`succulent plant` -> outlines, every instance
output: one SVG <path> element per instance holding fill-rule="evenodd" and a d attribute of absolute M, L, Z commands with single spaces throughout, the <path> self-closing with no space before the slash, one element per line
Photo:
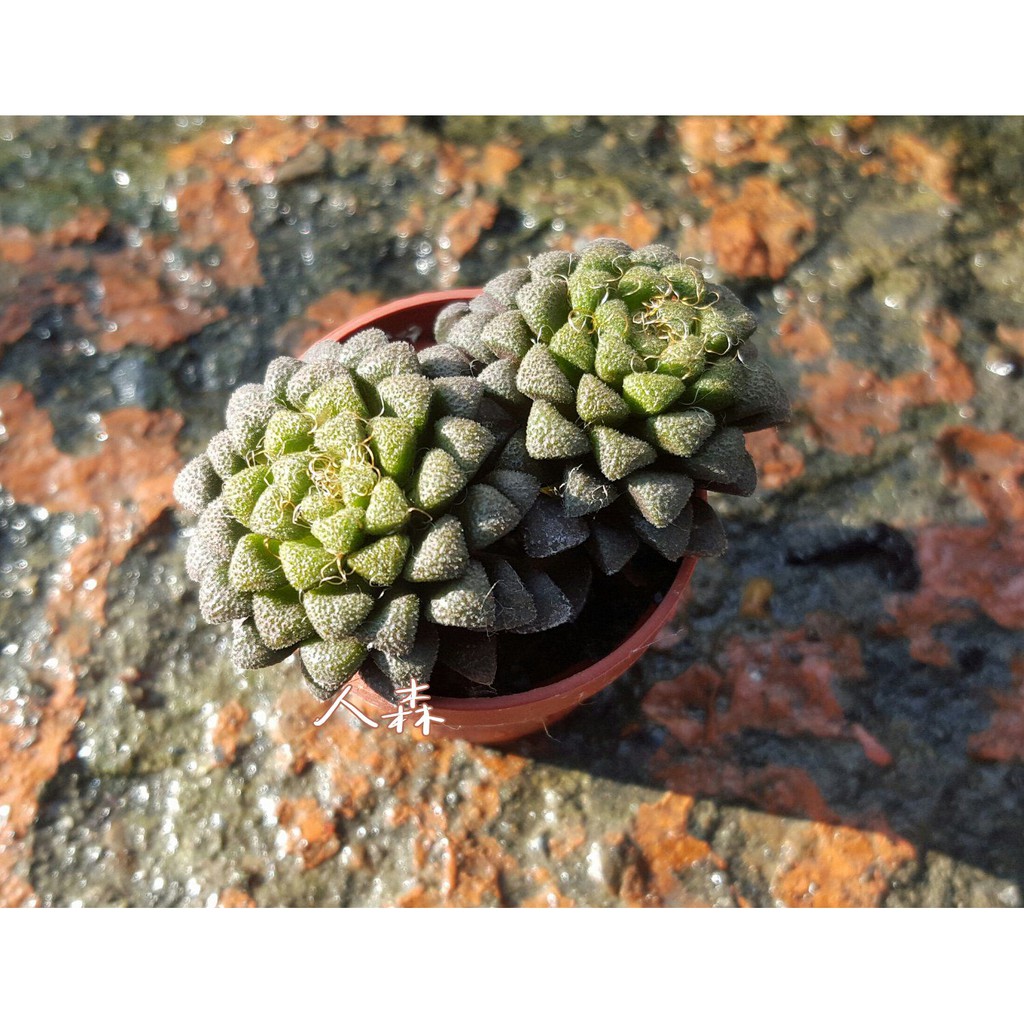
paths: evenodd
<path fill-rule="evenodd" d="M 769 371 L 749 358 L 754 319 L 727 288 L 706 284 L 700 272 L 663 245 L 634 250 L 618 240 L 601 239 L 576 253 L 548 252 L 493 279 L 475 300 L 446 307 L 436 319 L 434 345 L 419 350 L 371 328 L 342 343 L 320 341 L 300 359 L 283 356 L 270 363 L 263 383 L 240 386 L 228 402 L 225 428 L 180 473 L 174 491 L 179 504 L 199 518 L 185 560 L 207 622 L 234 622 L 233 661 L 240 670 L 272 665 L 298 650 L 307 684 L 326 700 L 358 670 L 370 686 L 392 700 L 395 686 L 429 679 L 437 663 L 480 693 L 496 680 L 498 635 L 542 632 L 575 620 L 588 601 L 593 567 L 610 576 L 625 567 L 643 542 L 668 559 L 721 552 L 725 536 L 701 490 L 751 494 L 757 479 L 742 434 L 785 419 L 789 404 Z"/>
<path fill-rule="evenodd" d="M 447 308 L 438 319 L 436 335 L 486 366 L 477 375 L 495 399 L 505 403 L 525 421 L 525 450 L 545 491 L 523 522 L 525 553 L 539 558 L 585 544 L 598 568 L 609 575 L 623 568 L 642 541 L 672 561 L 688 553 L 711 555 L 723 552 L 726 538 L 713 510 L 698 492 L 711 490 L 749 496 L 756 486 L 756 473 L 742 434 L 784 421 L 790 412 L 786 395 L 748 341 L 757 322 L 727 287 L 707 284 L 701 272 L 662 244 L 634 250 L 616 239 L 599 239 L 575 253 L 549 251 L 531 260 L 528 268 L 507 271 L 487 284 L 480 299 Z"/>
<path fill-rule="evenodd" d="M 440 652 L 471 677 L 484 675 L 493 656 L 486 638 L 500 628 L 526 628 L 537 612 L 528 587 L 501 558 L 485 558 L 488 550 L 516 527 L 537 496 L 540 483 L 515 468 L 517 445 L 506 445 L 515 425 L 487 396 L 459 352 L 430 351 L 422 361 L 412 346 L 371 328 L 343 343 L 319 343 L 300 360 L 282 356 L 270 363 L 263 383 L 241 386 L 227 403 L 226 426 L 180 473 L 174 491 L 179 504 L 199 518 L 185 559 L 188 573 L 200 586 L 200 609 L 207 622 L 234 622 L 233 661 L 241 669 L 267 667 L 299 649 L 305 677 L 314 693 L 326 699 L 359 669 L 371 685 L 389 697 L 395 685 L 428 677 Z"/>

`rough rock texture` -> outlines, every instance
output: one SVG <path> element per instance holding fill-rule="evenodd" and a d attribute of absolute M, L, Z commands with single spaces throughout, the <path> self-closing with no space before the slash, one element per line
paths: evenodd
<path fill-rule="evenodd" d="M 1020 905 L 1024 876 L 1024 595 L 1024 413 L 1018 396 L 1024 364 L 1024 126 L 1019 120 L 355 118 L 331 119 L 0 121 L 0 905 L 184 905 Z M 272 357 L 298 354 L 329 327 L 386 299 L 441 286 L 482 283 L 545 245 L 561 249 L 602 234 L 697 254 L 760 318 L 755 344 L 795 398 L 792 426 L 751 438 L 762 484 L 756 498 L 715 497 L 728 528 L 729 554 L 699 564 L 688 605 L 633 671 L 558 727 L 502 751 L 367 728 L 342 708 L 321 728 L 294 661 L 257 673 L 229 668 L 230 626 L 203 626 L 185 567 L 186 534 L 170 494 L 175 472 L 220 430 L 227 394 L 261 378 Z"/>

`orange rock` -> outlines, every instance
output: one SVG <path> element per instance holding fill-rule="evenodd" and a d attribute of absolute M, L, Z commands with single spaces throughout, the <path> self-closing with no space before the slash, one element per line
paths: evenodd
<path fill-rule="evenodd" d="M 827 363 L 826 371 L 805 372 L 800 379 L 801 394 L 796 404 L 810 415 L 809 432 L 817 441 L 838 452 L 849 455 L 868 455 L 874 451 L 879 437 L 895 433 L 900 429 L 903 411 L 908 408 L 947 402 L 962 403 L 974 396 L 974 384 L 970 371 L 956 353 L 961 333 L 958 321 L 946 311 L 935 310 L 923 320 L 921 338 L 922 348 L 931 361 L 931 370 L 911 372 L 889 380 L 882 379 L 871 370 L 834 357 Z"/>
<path fill-rule="evenodd" d="M 338 712 L 320 728 L 311 724 L 324 708 L 303 690 L 287 690 L 280 696 L 270 728 L 283 757 L 295 772 L 303 772 L 312 761 L 324 766 L 330 783 L 330 809 L 335 816 L 347 819 L 371 809 L 383 792 L 391 809 L 390 825 L 408 846 L 408 856 L 414 870 L 409 889 L 398 901 L 403 906 L 462 906 L 504 902 L 503 879 L 515 877 L 519 866 L 485 830 L 501 815 L 503 787 L 521 774 L 527 762 L 522 758 L 453 741 L 422 742 L 412 735 L 358 726 L 355 719 Z M 444 799 L 456 759 L 459 764 L 459 802 L 450 809 Z"/>
<path fill-rule="evenodd" d="M 900 429 L 902 413 L 911 396 L 894 388 L 891 382 L 881 379 L 874 371 L 837 359 L 832 362 L 828 372 L 805 373 L 800 380 L 801 396 L 799 403 L 811 416 L 810 431 L 817 441 L 842 454 L 856 456 L 869 455 L 875 450 L 878 437 L 896 432 Z"/>
<path fill-rule="evenodd" d="M 766 429 L 747 435 L 747 447 L 757 469 L 759 485 L 765 490 L 777 490 L 803 474 L 805 466 L 804 456 L 795 446 L 781 439 L 777 429 Z"/>
<path fill-rule="evenodd" d="M 950 485 L 963 487 L 991 523 L 1024 522 L 1024 442 L 1009 433 L 989 433 L 970 426 L 946 428 L 939 437 L 938 445 Z"/>
<path fill-rule="evenodd" d="M 746 768 L 719 755 L 697 755 L 680 762 L 674 759 L 665 765 L 657 759 L 654 767 L 657 779 L 674 790 L 695 795 L 710 797 L 722 802 L 740 802 L 749 804 L 769 814 L 833 822 L 838 820 L 810 775 L 802 769 L 783 765 L 770 765 L 763 768 Z"/>
<path fill-rule="evenodd" d="M 31 900 L 31 889 L 17 873 L 17 865 L 28 853 L 29 831 L 36 814 L 40 790 L 73 751 L 70 740 L 84 703 L 75 691 L 75 659 L 84 654 L 103 619 L 109 566 L 123 559 L 129 549 L 172 501 L 171 489 L 179 461 L 173 442 L 182 422 L 177 413 L 150 413 L 135 409 L 120 409 L 106 415 L 100 425 L 107 437 L 99 454 L 75 458 L 55 448 L 51 420 L 20 384 L 0 383 L 0 417 L 8 438 L 0 447 L 0 484 L 20 502 L 44 506 L 52 512 L 99 513 L 100 535 L 83 542 L 72 551 L 47 609 L 55 635 L 51 647 L 54 656 L 40 671 L 48 696 L 31 698 L 31 707 L 22 709 L 17 718 L 27 724 L 13 725 L 0 700 L 0 804 L 12 809 L 0 828 L 0 904 L 15 905 Z"/>
<path fill-rule="evenodd" d="M 522 160 L 520 152 L 511 145 L 500 143 L 489 143 L 481 149 L 475 146 L 460 146 L 443 141 L 438 148 L 437 167 L 436 173 L 438 180 L 445 188 L 445 194 L 452 195 L 459 191 L 467 191 L 474 195 L 478 189 L 499 190 L 504 186 L 511 171 L 518 167 Z"/>
<path fill-rule="evenodd" d="M 180 243 L 187 248 L 198 252 L 212 248 L 219 249 L 222 257 L 220 264 L 209 269 L 210 276 L 222 286 L 233 289 L 261 285 L 263 280 L 259 264 L 257 243 L 251 229 L 252 209 L 247 196 L 238 186 L 229 187 L 223 180 L 210 178 L 186 184 L 177 194 L 177 210 Z"/>
<path fill-rule="evenodd" d="M 239 701 L 233 700 L 221 707 L 216 714 L 210 734 L 210 741 L 218 764 L 226 765 L 234 762 L 246 726 L 250 718 L 249 713 Z"/>
<path fill-rule="evenodd" d="M 724 201 L 715 207 L 708 225 L 711 247 L 720 266 L 726 273 L 739 277 L 764 277 L 775 279 L 782 278 L 798 257 L 815 226 L 813 215 L 783 191 L 777 183 L 766 177 L 753 176 L 744 180 L 739 195 L 733 199 Z"/>
<path fill-rule="evenodd" d="M 585 843 L 587 836 L 586 828 L 581 824 L 576 824 L 566 829 L 562 833 L 552 836 L 548 844 L 551 855 L 555 860 L 562 860 L 577 850 Z"/>
<path fill-rule="evenodd" d="M 660 217 L 650 215 L 639 201 L 632 201 L 622 212 L 620 220 L 616 223 L 607 222 L 591 225 L 583 231 L 583 235 L 588 238 L 613 237 L 619 238 L 634 248 L 641 248 L 653 242 L 658 236 L 661 229 Z"/>
<path fill-rule="evenodd" d="M 482 232 L 493 225 L 498 209 L 497 205 L 487 200 L 478 198 L 451 214 L 445 221 L 438 238 L 439 248 L 438 256 L 441 273 L 440 278 L 443 287 L 450 287 L 458 273 L 457 261 L 476 245 Z"/>
<path fill-rule="evenodd" d="M 835 680 L 862 680 L 864 672 L 859 639 L 822 615 L 812 615 L 800 629 L 777 632 L 764 639 L 729 638 L 721 658 L 722 670 L 697 663 L 674 679 L 655 683 L 642 703 L 643 711 L 685 745 L 728 750 L 729 739 L 749 730 L 769 731 L 781 736 L 812 736 L 825 739 L 851 739 L 861 743 L 869 757 L 874 757 L 880 744 L 862 728 L 854 731 L 832 689 Z"/>
<path fill-rule="evenodd" d="M 206 308 L 182 293 L 180 287 L 164 277 L 161 254 L 152 244 L 141 248 L 96 256 L 94 261 L 102 291 L 101 306 L 103 316 L 116 326 L 116 331 L 100 333 L 99 346 L 105 352 L 118 351 L 131 344 L 145 345 L 161 351 L 187 338 L 209 324 L 224 318 L 228 312 L 221 306 Z M 91 325 L 84 319 L 81 325 L 88 329 Z"/>
<path fill-rule="evenodd" d="M 221 892 L 218 901 L 218 906 L 222 908 L 234 909 L 237 908 L 253 908 L 257 906 L 255 900 L 245 891 L 235 888 L 227 888 Z"/>
<path fill-rule="evenodd" d="M 890 136 L 886 148 L 893 165 L 893 176 L 899 182 L 907 184 L 923 184 L 949 202 L 958 202 L 953 186 L 957 148 L 953 142 L 946 143 L 941 149 L 935 149 L 918 136 L 903 131 Z"/>
<path fill-rule="evenodd" d="M 803 363 L 820 361 L 830 356 L 832 352 L 832 341 L 823 324 L 818 319 L 795 309 L 788 312 L 779 324 L 778 333 L 771 343 L 773 350 Z"/>
<path fill-rule="evenodd" d="M 685 155 L 701 164 L 720 167 L 732 167 L 746 162 L 757 163 L 782 163 L 789 159 L 789 151 L 775 140 L 789 124 L 789 118 L 780 116 L 742 117 L 719 117 L 694 116 L 681 118 L 676 125 L 677 140 Z"/>
<path fill-rule="evenodd" d="M 692 836 L 686 828 L 694 800 L 691 796 L 667 792 L 657 803 L 640 805 L 630 836 L 643 857 L 642 871 L 624 879 L 625 897 L 630 904 L 637 906 L 653 906 L 676 905 L 685 901 L 678 876 L 696 864 L 708 861 L 712 867 L 723 868 L 724 864 L 713 852 L 707 843 Z"/>
<path fill-rule="evenodd" d="M 973 604 L 995 622 L 1007 629 L 1024 630 L 1024 590 L 1020 586 L 1024 565 L 1024 526 L 1015 524 L 1004 528 L 944 526 L 927 527 L 918 534 L 916 546 L 922 577 L 918 591 L 911 595 L 893 594 L 885 600 L 886 611 L 895 619 L 878 627 L 884 635 L 904 635 L 911 639 L 910 654 L 921 662 L 943 666 L 953 663 L 948 649 L 932 636 L 932 628 L 947 622 L 969 620 L 973 615 L 968 604 Z"/>
<path fill-rule="evenodd" d="M 373 309 L 381 304 L 382 298 L 378 292 L 354 293 L 346 289 L 337 289 L 319 298 L 308 307 L 305 313 L 306 318 L 313 321 L 325 332 Z"/>
<path fill-rule="evenodd" d="M 771 894 L 790 907 L 874 907 L 881 903 L 889 887 L 890 878 L 902 866 L 915 859 L 916 850 L 903 839 L 892 839 L 882 834 L 815 822 L 788 831 L 783 857 L 770 881 Z"/>
<path fill-rule="evenodd" d="M 286 833 L 286 848 L 289 853 L 300 857 L 305 870 L 315 868 L 337 854 L 340 848 L 340 842 L 337 836 L 333 819 L 313 798 L 306 797 L 293 800 L 281 800 L 277 811 L 279 823 Z"/>

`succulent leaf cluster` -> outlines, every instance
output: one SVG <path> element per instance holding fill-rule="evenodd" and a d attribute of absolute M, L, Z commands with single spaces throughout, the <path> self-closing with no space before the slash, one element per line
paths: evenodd
<path fill-rule="evenodd" d="M 233 622 L 233 661 L 239 669 L 261 668 L 299 651 L 305 679 L 323 700 L 357 672 L 387 698 L 412 679 L 428 680 L 437 663 L 472 685 L 490 687 L 496 675 L 498 634 L 540 632 L 574 620 L 588 599 L 593 566 L 609 576 L 624 568 L 643 542 L 670 560 L 722 551 L 725 535 L 699 490 L 751 494 L 757 479 L 742 433 L 780 422 L 789 412 L 784 394 L 765 367 L 742 356 L 755 322 L 737 298 L 661 245 L 634 250 L 617 240 L 602 239 L 576 253 L 548 252 L 493 279 L 477 299 L 445 307 L 434 326 L 435 344 L 420 349 L 370 328 L 341 343 L 320 341 L 300 359 L 283 356 L 269 364 L 263 383 L 239 387 L 228 403 L 225 428 L 178 475 L 177 502 L 198 518 L 185 563 L 207 622 Z"/>
<path fill-rule="evenodd" d="M 643 542 L 673 561 L 686 554 L 719 555 L 725 548 L 725 535 L 712 509 L 698 492 L 711 490 L 749 496 L 756 487 L 756 470 L 745 445 L 744 433 L 786 421 L 790 408 L 783 390 L 748 341 L 757 322 L 728 288 L 706 283 L 701 271 L 661 244 L 635 250 L 616 239 L 599 239 L 577 252 L 547 252 L 531 260 L 528 268 L 507 271 L 488 283 L 480 300 L 447 308 L 436 323 L 437 337 L 485 366 L 478 374 L 492 396 L 525 417 L 525 449 L 544 492 L 523 524 L 528 551 L 532 534 L 561 551 L 584 543 L 598 568 L 609 575 L 622 569 Z"/>

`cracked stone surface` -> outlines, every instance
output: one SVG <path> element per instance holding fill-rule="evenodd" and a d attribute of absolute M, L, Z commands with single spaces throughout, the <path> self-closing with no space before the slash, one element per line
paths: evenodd
<path fill-rule="evenodd" d="M 0 905 L 1020 906 L 1024 870 L 1024 407 L 1019 399 L 1024 360 L 1024 120 L 855 118 L 410 118 L 391 116 L 324 119 L 0 119 Z M 481 282 L 546 247 L 569 247 L 600 234 L 669 245 L 699 259 L 759 314 L 755 343 L 794 397 L 794 422 L 750 439 L 762 483 L 753 499 L 716 497 L 730 540 L 726 556 L 699 564 L 687 603 L 635 669 L 557 727 L 500 749 L 369 730 L 339 713 L 320 729 L 296 664 L 240 674 L 228 664 L 226 627 L 204 625 L 183 565 L 187 529 L 170 496 L 175 471 L 220 428 L 226 396 L 280 354 L 297 354 L 331 327 L 394 297 Z"/>

